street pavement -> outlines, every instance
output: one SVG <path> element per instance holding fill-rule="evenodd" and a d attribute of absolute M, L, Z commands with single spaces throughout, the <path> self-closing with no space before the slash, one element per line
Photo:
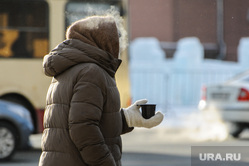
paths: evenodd
<path fill-rule="evenodd" d="M 202 140 L 193 139 L 193 134 L 198 137 L 198 133 L 189 133 L 191 132 L 186 130 L 172 129 L 168 129 L 160 127 L 162 128 L 146 129 L 136 129 L 132 132 L 128 134 L 122 136 L 123 144 L 123 153 L 122 162 L 123 166 L 191 166 L 191 146 L 249 146 L 249 131 L 244 132 L 244 133 L 240 139 L 236 139 L 229 137 L 222 141 L 210 139 L 206 140 L 200 139 Z M 0 163 L 1 166 L 37 166 L 41 152 L 40 144 L 41 138 L 41 134 L 37 134 L 30 137 L 33 149 L 26 151 L 18 151 L 11 162 Z M 249 155 L 244 162 L 249 166 Z"/>
<path fill-rule="evenodd" d="M 191 147 L 194 146 L 249 146 L 249 131 L 244 131 L 239 139 L 235 139 L 229 136 L 226 129 L 222 123 L 213 117 L 205 118 L 199 115 L 191 115 L 191 117 L 187 117 L 185 123 L 181 118 L 173 119 L 173 122 L 177 120 L 177 124 L 182 124 L 170 126 L 171 122 L 167 118 L 167 125 L 163 124 L 157 127 L 150 129 L 136 128 L 130 133 L 122 135 L 123 145 L 123 151 L 122 162 L 123 166 L 191 166 Z M 41 152 L 41 134 L 37 134 L 30 137 L 31 142 L 33 149 L 26 151 L 20 151 L 16 153 L 14 157 L 10 162 L 0 163 L 1 166 L 37 166 Z M 240 162 L 249 166 L 249 154 Z M 192 123 L 194 118 L 196 123 Z"/>

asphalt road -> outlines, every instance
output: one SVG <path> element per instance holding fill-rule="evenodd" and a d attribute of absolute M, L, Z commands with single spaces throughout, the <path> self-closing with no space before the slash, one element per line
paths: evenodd
<path fill-rule="evenodd" d="M 194 139 L 188 135 L 189 131 L 188 132 L 172 131 L 161 129 L 146 130 L 146 129 L 137 129 L 129 134 L 123 136 L 123 156 L 122 160 L 123 166 L 191 166 L 191 146 L 249 146 L 249 133 L 248 131 L 243 134 L 242 138 L 238 139 L 234 139 L 229 137 L 222 141 L 218 140 L 199 140 Z M 16 153 L 13 159 L 9 162 L 0 163 L 1 166 L 37 166 L 41 152 L 40 147 L 40 143 L 41 135 L 34 135 L 30 138 L 33 145 L 33 149 L 26 151 L 20 151 Z M 249 165 L 249 155 L 245 160 L 239 163 Z"/>
<path fill-rule="evenodd" d="M 163 166 L 167 165 L 174 166 L 180 166 L 185 165 L 182 163 L 190 162 L 190 161 L 189 157 L 183 156 L 172 155 L 160 154 L 151 153 L 135 152 L 124 152 L 122 160 L 123 166 Z M 38 166 L 39 157 L 41 152 L 40 150 L 30 150 L 28 151 L 21 151 L 16 154 L 12 161 L 8 162 L 0 163 L 1 166 Z"/>

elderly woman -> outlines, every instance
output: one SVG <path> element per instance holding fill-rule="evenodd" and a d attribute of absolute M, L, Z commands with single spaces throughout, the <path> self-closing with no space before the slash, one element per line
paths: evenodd
<path fill-rule="evenodd" d="M 122 148 L 120 135 L 132 131 L 133 127 L 143 127 L 150 128 L 160 124 L 163 119 L 163 115 L 159 112 L 153 117 L 147 120 L 143 119 L 140 113 L 138 104 L 143 104 L 147 102 L 146 100 L 140 100 L 126 109 L 120 109 L 120 103 L 119 92 L 116 86 L 115 78 L 115 74 L 121 62 L 119 58 L 120 46 L 120 37 L 122 33 L 119 28 L 120 25 L 114 17 L 110 16 L 94 16 L 74 22 L 67 30 L 66 35 L 67 39 L 61 43 L 47 55 L 44 58 L 43 66 L 45 74 L 53 78 L 47 94 L 46 108 L 44 116 L 44 131 L 42 137 L 42 152 L 38 166 L 97 166 L 121 166 L 121 160 Z"/>

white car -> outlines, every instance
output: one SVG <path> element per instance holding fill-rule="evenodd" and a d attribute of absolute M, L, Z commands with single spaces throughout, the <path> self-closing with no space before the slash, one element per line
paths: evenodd
<path fill-rule="evenodd" d="M 237 75 L 230 80 L 220 84 L 207 86 L 202 89 L 202 98 L 200 101 L 198 106 L 200 110 L 217 110 L 221 117 L 229 126 L 229 131 L 232 136 L 238 137 L 245 128 L 249 128 L 249 70 Z"/>

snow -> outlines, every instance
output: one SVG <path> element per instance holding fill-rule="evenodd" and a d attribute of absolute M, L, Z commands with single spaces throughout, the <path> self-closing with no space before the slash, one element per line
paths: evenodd
<path fill-rule="evenodd" d="M 157 103 L 157 110 L 163 112 L 167 120 L 165 120 L 160 126 L 175 127 L 185 127 L 187 126 L 191 128 L 194 126 L 198 128 L 202 126 L 198 131 L 202 132 L 203 127 L 207 128 L 208 121 L 204 120 L 203 115 L 197 108 L 198 103 L 201 97 L 200 93 L 202 86 L 223 82 L 236 74 L 246 70 L 249 63 L 249 38 L 241 38 L 238 48 L 238 62 L 232 62 L 209 59 L 204 59 L 204 49 L 198 38 L 194 37 L 189 37 L 179 40 L 177 44 L 177 49 L 172 59 L 166 59 L 165 52 L 161 49 L 159 41 L 155 38 L 149 37 L 151 38 L 138 38 L 131 42 L 130 47 L 130 56 L 129 71 L 131 86 L 132 101 L 134 102 L 139 99 L 147 98 L 150 103 Z M 223 130 L 223 132 L 218 131 L 213 134 L 215 138 L 226 138 L 224 126 L 218 119 L 217 122 Z M 215 135 L 215 134 L 223 133 L 222 137 Z M 211 132 L 212 127 L 208 126 Z"/>
<path fill-rule="evenodd" d="M 239 63 L 243 68 L 247 68 L 249 61 L 249 37 L 244 37 L 243 39 L 242 37 L 239 43 L 238 50 L 238 55 L 239 55 L 238 59 Z"/>
<path fill-rule="evenodd" d="M 135 55 L 137 56 L 132 56 L 130 57 L 131 62 L 138 61 L 151 61 L 153 58 L 153 62 L 160 62 L 164 60 L 165 56 L 164 52 L 161 48 L 160 46 L 160 42 L 155 38 L 146 38 L 146 42 L 144 39 L 145 38 L 137 38 L 137 39 L 133 41 L 130 47 L 130 51 L 131 55 Z M 152 54 L 153 56 L 153 57 L 151 56 Z"/>
<path fill-rule="evenodd" d="M 179 40 L 177 45 L 177 49 L 174 55 L 174 66 L 180 68 L 192 68 L 193 66 L 197 66 L 201 64 L 204 58 L 204 49 L 200 42 L 198 38 L 194 37 L 189 37 L 191 38 L 184 38 Z"/>

